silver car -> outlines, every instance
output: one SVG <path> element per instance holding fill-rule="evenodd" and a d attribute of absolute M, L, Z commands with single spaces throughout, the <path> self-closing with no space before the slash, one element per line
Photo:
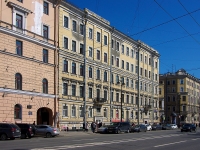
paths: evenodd
<path fill-rule="evenodd" d="M 45 136 L 48 138 L 50 137 L 54 137 L 60 134 L 59 130 L 56 128 L 49 125 L 38 125 L 34 126 L 36 127 L 36 135 L 40 135 Z"/>

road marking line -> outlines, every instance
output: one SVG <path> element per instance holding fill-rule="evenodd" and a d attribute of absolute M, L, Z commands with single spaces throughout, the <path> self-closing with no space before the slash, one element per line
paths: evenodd
<path fill-rule="evenodd" d="M 195 138 L 197 139 L 191 139 L 194 140 L 199 140 L 200 138 Z"/>
<path fill-rule="evenodd" d="M 170 145 L 182 143 L 187 141 L 180 141 L 178 142 L 177 142 L 165 144 L 154 146 L 155 147 L 161 147 Z"/>

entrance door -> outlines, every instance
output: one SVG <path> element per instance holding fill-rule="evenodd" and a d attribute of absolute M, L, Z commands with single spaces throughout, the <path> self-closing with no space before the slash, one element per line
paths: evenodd
<path fill-rule="evenodd" d="M 43 107 L 43 108 L 38 109 L 37 114 L 37 124 L 54 125 L 53 124 L 52 110 L 48 108 Z"/>

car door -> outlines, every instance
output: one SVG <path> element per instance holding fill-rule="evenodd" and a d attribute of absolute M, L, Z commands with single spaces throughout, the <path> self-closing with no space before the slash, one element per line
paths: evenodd
<path fill-rule="evenodd" d="M 38 135 L 42 135 L 42 129 L 40 125 L 35 126 L 36 128 L 36 134 Z"/>

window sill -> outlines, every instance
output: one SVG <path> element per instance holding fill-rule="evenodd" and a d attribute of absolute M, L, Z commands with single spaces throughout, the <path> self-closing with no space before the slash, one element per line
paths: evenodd
<path fill-rule="evenodd" d="M 68 116 L 62 116 L 62 118 L 67 119 L 68 119 Z"/>

